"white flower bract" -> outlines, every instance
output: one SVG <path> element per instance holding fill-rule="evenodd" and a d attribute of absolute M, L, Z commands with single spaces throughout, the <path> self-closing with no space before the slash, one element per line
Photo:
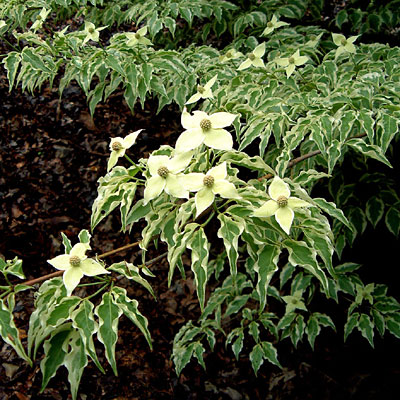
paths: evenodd
<path fill-rule="evenodd" d="M 107 167 L 107 172 L 111 170 L 114 167 L 118 160 L 118 158 L 124 156 L 127 149 L 129 149 L 136 141 L 137 137 L 142 130 L 141 128 L 140 130 L 133 132 L 129 134 L 124 138 L 118 137 L 112 138 L 109 146 L 111 151 L 111 152 Z"/>
<path fill-rule="evenodd" d="M 176 143 L 176 150 L 178 153 L 185 152 L 195 149 L 204 143 L 205 145 L 214 149 L 223 150 L 231 150 L 233 147 L 233 140 L 231 134 L 223 128 L 231 125 L 237 116 L 237 115 L 225 112 L 219 112 L 209 115 L 202 111 L 194 111 L 192 116 L 187 112 L 185 108 L 182 114 L 181 119 L 182 126 L 186 129 L 179 137 Z"/>
<path fill-rule="evenodd" d="M 190 173 L 183 176 L 182 179 L 183 185 L 190 191 L 197 192 L 195 196 L 196 213 L 196 217 L 198 216 L 212 204 L 217 194 L 224 198 L 240 198 L 236 188 L 232 183 L 227 180 L 227 173 L 226 162 L 210 169 L 207 174 L 199 173 Z"/>
<path fill-rule="evenodd" d="M 172 158 L 165 155 L 151 155 L 148 160 L 147 164 L 151 177 L 147 180 L 144 192 L 144 205 L 161 194 L 163 190 L 168 194 L 178 198 L 189 198 L 189 191 L 184 188 L 180 180 L 181 174 L 178 173 L 182 172 L 188 165 L 192 158 L 192 152 L 187 152 L 185 153 L 181 153 Z"/>
<path fill-rule="evenodd" d="M 126 44 L 129 46 L 134 46 L 138 44 L 147 45 L 152 45 L 152 42 L 148 39 L 144 37 L 147 33 L 147 26 L 145 26 L 134 32 L 129 32 L 125 33 L 126 36 L 128 40 Z"/>
<path fill-rule="evenodd" d="M 82 243 L 78 243 L 73 246 L 69 254 L 64 254 L 47 261 L 50 265 L 59 270 L 63 270 L 63 281 L 67 291 L 67 295 L 69 296 L 79 283 L 83 276 L 93 276 L 110 273 L 101 264 L 93 259 L 89 258 L 85 255 L 86 251 L 91 248 L 88 244 Z"/>
<path fill-rule="evenodd" d="M 213 96 L 211 88 L 213 86 L 217 79 L 217 75 L 216 75 L 206 83 L 204 87 L 203 88 L 200 84 L 197 89 L 198 89 L 197 93 L 196 93 L 189 98 L 189 100 L 184 104 L 191 104 L 196 102 L 200 99 L 214 98 L 213 97 Z"/>
<path fill-rule="evenodd" d="M 300 56 L 300 54 L 299 50 L 298 50 L 289 57 L 279 58 L 275 60 L 276 63 L 281 66 L 285 67 L 285 70 L 288 78 L 291 76 L 294 71 L 296 67 L 304 64 L 310 59 L 306 56 Z"/>
<path fill-rule="evenodd" d="M 99 32 L 107 27 L 107 26 L 96 28 L 94 24 L 91 22 L 87 22 L 86 20 L 84 30 L 85 31 L 83 32 L 87 34 L 82 43 L 82 45 L 84 45 L 90 40 L 97 42 L 99 41 Z"/>
<path fill-rule="evenodd" d="M 253 66 L 258 67 L 264 67 L 264 63 L 262 59 L 263 56 L 265 52 L 265 42 L 256 47 L 253 51 L 247 55 L 247 59 L 243 62 L 242 62 L 238 68 L 238 70 L 243 70 L 248 68 L 253 65 Z"/>
<path fill-rule="evenodd" d="M 32 25 L 30 29 L 36 32 L 36 30 L 41 28 L 45 20 L 51 11 L 52 10 L 45 10 L 47 9 L 43 7 L 39 14 L 37 16 L 35 21 Z"/>
<path fill-rule="evenodd" d="M 355 45 L 353 44 L 354 42 L 358 37 L 359 36 L 352 36 L 346 39 L 345 35 L 332 33 L 333 42 L 338 46 L 338 47 L 335 54 L 335 60 L 343 53 L 353 53 L 353 55 L 356 51 Z"/>
<path fill-rule="evenodd" d="M 267 35 L 271 33 L 276 29 L 280 27 L 290 25 L 287 23 L 282 21 L 278 21 L 278 19 L 275 14 L 272 17 L 271 21 L 268 22 L 267 25 L 266 29 L 263 31 L 262 36 Z"/>
<path fill-rule="evenodd" d="M 289 234 L 294 216 L 294 209 L 300 207 L 308 207 L 312 206 L 311 204 L 298 198 L 290 196 L 290 191 L 289 187 L 282 179 L 277 176 L 275 176 L 268 190 L 268 194 L 272 198 L 263 204 L 261 207 L 254 211 L 253 215 L 257 217 L 269 217 L 274 215 L 277 222 L 286 233 Z"/>

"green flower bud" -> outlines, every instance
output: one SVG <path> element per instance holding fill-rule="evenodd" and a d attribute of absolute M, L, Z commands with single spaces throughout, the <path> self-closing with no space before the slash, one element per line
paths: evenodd
<path fill-rule="evenodd" d="M 169 172 L 168 168 L 163 166 L 159 168 L 158 168 L 157 172 L 159 176 L 163 177 L 161 178 L 166 178 L 168 176 Z"/>
<path fill-rule="evenodd" d="M 277 200 L 278 206 L 281 208 L 286 207 L 288 203 L 288 201 L 287 197 L 283 196 L 279 196 Z"/>
<path fill-rule="evenodd" d="M 203 119 L 200 123 L 200 126 L 203 131 L 207 131 L 211 130 L 211 121 L 207 119 Z"/>
<path fill-rule="evenodd" d="M 209 188 L 213 186 L 215 181 L 214 177 L 209 175 L 206 175 L 203 180 L 203 184 L 207 187 Z"/>
<path fill-rule="evenodd" d="M 79 257 L 75 255 L 74 255 L 70 257 L 69 261 L 71 266 L 76 267 L 80 265 L 81 261 Z"/>

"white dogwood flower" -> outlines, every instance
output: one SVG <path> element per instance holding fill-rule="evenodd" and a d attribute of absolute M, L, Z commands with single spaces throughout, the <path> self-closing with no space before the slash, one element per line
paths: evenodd
<path fill-rule="evenodd" d="M 244 55 L 242 53 L 237 51 L 233 48 L 232 48 L 225 53 L 225 54 L 220 56 L 219 59 L 220 62 L 226 62 L 240 57 Z"/>
<path fill-rule="evenodd" d="M 196 217 L 198 216 L 214 202 L 215 195 L 219 195 L 224 198 L 240 198 L 240 197 L 234 185 L 227 180 L 227 173 L 226 162 L 210 169 L 207 174 L 199 173 L 190 173 L 183 176 L 182 181 L 184 186 L 191 191 L 196 192 L 195 198 L 196 212 Z"/>
<path fill-rule="evenodd" d="M 277 176 L 275 176 L 268 190 L 268 194 L 272 198 L 259 208 L 255 210 L 253 215 L 257 217 L 269 217 L 274 215 L 277 222 L 286 233 L 289 234 L 294 216 L 294 209 L 301 207 L 308 207 L 312 206 L 311 204 L 298 198 L 290 196 L 290 191 L 289 187 L 282 179 Z"/>
<path fill-rule="evenodd" d="M 91 22 L 87 22 L 86 20 L 84 30 L 85 34 L 86 32 L 86 36 L 84 39 L 82 43 L 82 45 L 84 45 L 90 40 L 97 42 L 99 41 L 99 32 L 107 27 L 107 26 L 96 28 L 94 24 Z"/>
<path fill-rule="evenodd" d="M 111 152 L 107 167 L 107 172 L 111 170 L 114 167 L 118 160 L 118 158 L 124 156 L 127 149 L 129 149 L 136 141 L 137 135 L 143 130 L 141 129 L 131 133 L 124 138 L 118 137 L 112 138 L 109 146 L 111 151 Z"/>
<path fill-rule="evenodd" d="M 89 276 L 94 276 L 109 273 L 101 264 L 93 259 L 87 257 L 85 254 L 90 247 L 87 243 L 78 243 L 73 246 L 69 254 L 64 254 L 47 261 L 50 264 L 58 270 L 63 270 L 63 281 L 67 291 L 67 295 L 69 296 L 79 283 L 81 279 L 84 275 Z"/>
<path fill-rule="evenodd" d="M 355 53 L 356 49 L 353 43 L 359 37 L 357 36 L 352 36 L 346 39 L 345 35 L 332 33 L 333 42 L 338 46 L 338 47 L 335 54 L 335 60 L 343 53 L 347 52 L 350 53 Z"/>
<path fill-rule="evenodd" d="M 308 57 L 306 56 L 300 56 L 300 53 L 298 49 L 293 55 L 289 57 L 279 58 L 275 60 L 274 60 L 277 64 L 281 66 L 286 67 L 285 69 L 287 76 L 288 79 L 294 71 L 296 67 L 304 64 L 308 61 Z"/>
<path fill-rule="evenodd" d="M 125 33 L 126 37 L 128 38 L 127 45 L 129 46 L 133 46 L 139 43 L 139 44 L 148 45 L 152 45 L 152 42 L 148 39 L 144 37 L 147 33 L 147 26 L 145 26 L 137 30 L 134 34 L 133 32 L 129 32 Z"/>
<path fill-rule="evenodd" d="M 253 51 L 247 55 L 247 59 L 243 62 L 242 62 L 238 68 L 238 70 L 243 70 L 248 68 L 252 65 L 256 67 L 264 67 L 264 63 L 262 59 L 263 56 L 265 52 L 265 42 L 256 47 Z"/>
<path fill-rule="evenodd" d="M 185 188 L 183 186 L 180 180 L 181 174 L 178 174 L 181 172 L 187 167 L 191 160 L 193 155 L 190 151 L 185 153 L 181 153 L 172 158 L 165 155 L 151 155 L 148 160 L 147 164 L 151 177 L 147 180 L 144 192 L 144 205 L 161 194 L 163 190 L 168 194 L 178 198 L 189 198 L 189 191 Z"/>
<path fill-rule="evenodd" d="M 41 28 L 45 20 L 51 11 L 52 10 L 45 10 L 47 9 L 43 7 L 39 14 L 36 16 L 36 20 L 35 21 L 32 25 L 30 29 L 34 31 L 35 32 L 36 30 Z"/>
<path fill-rule="evenodd" d="M 179 153 L 189 151 L 198 147 L 203 143 L 209 147 L 220 150 L 231 150 L 233 147 L 233 140 L 231 135 L 226 129 L 221 129 L 232 124 L 237 115 L 225 112 L 218 112 L 209 116 L 208 114 L 202 111 L 194 111 L 192 116 L 187 112 L 185 108 L 182 114 L 181 119 L 182 126 L 186 129 L 179 137 L 176 143 L 176 151 Z"/>
<path fill-rule="evenodd" d="M 276 29 L 280 27 L 290 25 L 287 23 L 282 21 L 278 21 L 278 19 L 275 14 L 272 17 L 271 21 L 268 22 L 267 25 L 266 29 L 264 30 L 262 34 L 263 36 L 273 32 Z"/>
<path fill-rule="evenodd" d="M 204 87 L 200 85 L 197 86 L 197 93 L 196 93 L 189 98 L 189 100 L 184 104 L 191 104 L 196 102 L 200 99 L 203 98 L 201 99 L 213 98 L 213 96 L 211 88 L 213 86 L 217 79 L 217 75 L 216 75 L 206 83 Z"/>

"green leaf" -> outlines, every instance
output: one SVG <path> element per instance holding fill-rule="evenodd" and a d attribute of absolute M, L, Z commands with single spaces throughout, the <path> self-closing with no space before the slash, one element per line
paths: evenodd
<path fill-rule="evenodd" d="M 173 354 L 173 360 L 175 367 L 177 375 L 179 376 L 184 367 L 187 365 L 192 357 L 196 343 L 192 343 L 187 346 L 181 347 L 175 347 L 174 345 Z"/>
<path fill-rule="evenodd" d="M 236 296 L 233 300 L 228 303 L 227 308 L 225 312 L 225 316 L 228 316 L 232 314 L 236 313 L 243 307 L 244 307 L 251 295 L 247 294 L 245 295 L 240 295 Z"/>
<path fill-rule="evenodd" d="M 396 236 L 397 237 L 399 236 L 400 228 L 400 212 L 397 208 L 391 207 L 387 212 L 385 217 L 385 221 L 386 225 L 390 232 Z"/>
<path fill-rule="evenodd" d="M 399 339 L 400 339 L 400 322 L 391 317 L 387 317 L 386 320 L 386 325 L 390 333 L 392 334 Z"/>
<path fill-rule="evenodd" d="M 298 265 L 302 267 L 319 279 L 319 280 L 327 292 L 328 286 L 328 282 L 326 276 L 324 272 L 321 268 L 316 260 L 316 251 L 308 247 L 306 243 L 302 241 L 296 241 L 288 239 L 282 242 L 289 252 L 289 262 L 294 266 Z"/>
<path fill-rule="evenodd" d="M 370 144 L 365 143 L 365 141 L 356 137 L 355 139 L 350 139 L 344 143 L 349 146 L 362 153 L 363 155 L 377 160 L 392 168 L 392 166 L 385 156 L 383 150 L 378 146 Z"/>
<path fill-rule="evenodd" d="M 360 316 L 358 323 L 358 329 L 361 333 L 363 337 L 365 337 L 369 342 L 372 347 L 374 347 L 373 339 L 374 335 L 374 325 L 371 320 L 369 316 L 366 314 L 362 313 Z"/>
<path fill-rule="evenodd" d="M 26 353 L 19 336 L 19 332 L 14 322 L 12 311 L 5 304 L 1 298 L 0 300 L 0 337 L 15 350 L 19 357 L 20 357 L 29 363 L 29 365 L 32 365 L 32 362 Z"/>
<path fill-rule="evenodd" d="M 281 368 L 283 368 L 282 367 L 277 358 L 277 351 L 273 345 L 273 344 L 269 342 L 263 341 L 261 344 L 263 351 L 264 358 L 266 359 L 273 364 Z"/>
<path fill-rule="evenodd" d="M 346 274 L 350 272 L 353 272 L 359 269 L 362 265 L 360 264 L 349 262 L 338 265 L 338 266 L 335 267 L 335 272 L 339 274 Z"/>
<path fill-rule="evenodd" d="M 72 248 L 72 246 L 71 242 L 66 235 L 62 232 L 61 231 L 62 241 L 64 246 L 65 252 L 65 254 L 69 254 Z"/>
<path fill-rule="evenodd" d="M 195 232 L 195 231 L 200 225 L 195 223 L 191 223 L 186 225 L 184 231 L 182 232 L 177 231 L 173 239 L 175 244 L 168 253 L 168 259 L 170 266 L 168 276 L 168 287 L 171 284 L 175 268 L 180 262 L 180 258 L 183 253 L 187 248 L 187 244 L 191 239 Z"/>
<path fill-rule="evenodd" d="M 224 244 L 228 258 L 230 266 L 231 275 L 237 275 L 238 244 L 238 240 L 244 229 L 244 224 L 229 217 L 223 214 L 219 214 L 218 218 L 221 224 L 221 225 L 217 233 L 218 237 L 223 239 Z"/>
<path fill-rule="evenodd" d="M 345 225 L 350 229 L 352 229 L 350 224 L 349 222 L 341 210 L 337 208 L 336 207 L 335 203 L 326 201 L 325 199 L 321 198 L 313 198 L 313 201 L 325 212 L 331 216 L 335 218 Z"/>
<path fill-rule="evenodd" d="M 125 261 L 120 262 L 112 264 L 108 269 L 122 275 L 128 279 L 134 281 L 138 283 L 147 289 L 152 295 L 156 299 L 155 294 L 151 286 L 145 278 L 140 275 L 140 269 L 132 264 Z"/>
<path fill-rule="evenodd" d="M 256 344 L 253 348 L 249 356 L 255 374 L 257 377 L 257 373 L 264 360 L 264 352 L 263 348 L 261 344 Z"/>
<path fill-rule="evenodd" d="M 319 325 L 318 320 L 314 315 L 310 315 L 310 316 L 307 323 L 306 330 L 307 337 L 311 347 L 312 347 L 313 351 L 314 349 L 315 338 L 319 335 L 320 331 L 321 330 Z"/>
<path fill-rule="evenodd" d="M 280 247 L 272 245 L 265 243 L 256 256 L 258 257 L 254 265 L 254 270 L 258 273 L 258 278 L 256 288 L 258 294 L 260 299 L 260 313 L 264 310 L 267 300 L 267 292 L 269 284 L 274 274 L 278 269 L 278 261 L 281 250 Z"/>
<path fill-rule="evenodd" d="M 43 56 L 41 55 L 35 54 L 34 50 L 32 49 L 33 48 L 25 47 L 21 53 L 23 62 L 29 63 L 33 69 L 38 70 L 42 72 L 49 73 L 53 72 L 52 71 L 43 61 Z"/>
<path fill-rule="evenodd" d="M 138 310 L 138 301 L 134 299 L 130 299 L 127 295 L 125 288 L 113 287 L 112 292 L 116 303 L 127 317 L 140 329 L 149 345 L 150 349 L 152 349 L 151 335 L 148 328 L 148 321 L 146 317 Z"/>
<path fill-rule="evenodd" d="M 383 114 L 381 119 L 376 124 L 381 128 L 381 135 L 380 142 L 383 154 L 386 152 L 392 140 L 398 131 L 398 120 L 392 116 L 387 114 Z"/>
<path fill-rule="evenodd" d="M 344 340 L 346 341 L 347 338 L 353 330 L 358 324 L 359 317 L 360 317 L 359 313 L 354 313 L 350 315 L 349 316 L 344 328 Z"/>
<path fill-rule="evenodd" d="M 206 368 L 203 357 L 203 352 L 204 354 L 205 350 L 203 346 L 200 342 L 196 342 L 194 348 L 194 354 L 196 358 L 197 358 L 199 363 L 203 368 L 205 370 Z"/>
<path fill-rule="evenodd" d="M 233 164 L 245 167 L 249 169 L 258 171 L 263 174 L 270 173 L 275 175 L 275 171 L 268 165 L 264 161 L 261 157 L 257 156 L 250 157 L 249 155 L 243 152 L 233 151 L 225 151 L 220 159 L 220 162 L 226 161 Z"/>
<path fill-rule="evenodd" d="M 383 216 L 385 207 L 383 202 L 381 198 L 374 196 L 369 199 L 366 205 L 366 215 L 368 219 L 375 228 L 377 224 Z"/>
<path fill-rule="evenodd" d="M 371 315 L 373 319 L 373 322 L 379 333 L 381 337 L 384 335 L 385 329 L 385 320 L 382 314 L 378 311 L 373 308 L 370 311 Z"/>
<path fill-rule="evenodd" d="M 118 337 L 118 324 L 119 318 L 123 312 L 119 306 L 114 301 L 110 293 L 103 293 L 102 302 L 96 307 L 95 312 L 99 319 L 99 326 L 97 334 L 98 340 L 104 345 L 106 358 L 111 366 L 115 375 L 118 376 L 115 358 L 115 348 Z"/>
<path fill-rule="evenodd" d="M 41 393 L 45 389 L 49 381 L 56 373 L 59 367 L 64 364 L 65 358 L 67 354 L 65 346 L 68 342 L 70 335 L 73 331 L 71 328 L 71 323 L 66 324 L 62 325 L 53 331 L 49 339 L 45 341 L 44 346 L 44 353 L 45 355 L 40 364 L 41 371 L 43 376 L 42 380 Z"/>
<path fill-rule="evenodd" d="M 80 335 L 78 331 L 72 331 L 69 337 L 69 351 L 65 358 L 63 363 L 68 371 L 68 380 L 70 384 L 72 399 L 76 400 L 79 386 L 84 369 L 88 363 L 87 354 L 86 356 L 85 348 Z"/>
<path fill-rule="evenodd" d="M 204 232 L 203 228 L 199 228 L 191 237 L 190 241 L 187 242 L 187 247 L 192 250 L 191 257 L 191 268 L 195 276 L 196 288 L 201 310 L 205 309 L 204 308 L 205 296 L 206 285 L 208 277 L 207 276 L 207 269 L 209 253 L 209 244 L 206 236 Z"/>
<path fill-rule="evenodd" d="M 80 334 L 82 341 L 82 345 L 87 355 L 89 355 L 101 372 L 106 373 L 98 360 L 93 340 L 93 335 L 97 332 L 98 328 L 98 324 L 94 319 L 93 310 L 94 306 L 88 299 L 84 299 L 76 310 L 73 311 L 71 315 L 72 325 Z"/>
<path fill-rule="evenodd" d="M 61 300 L 60 303 L 55 306 L 52 310 L 46 322 L 47 325 L 51 326 L 56 327 L 62 324 L 65 320 L 69 319 L 70 315 L 75 308 L 80 302 L 81 298 L 74 296 L 69 296 L 71 297 L 66 297 Z"/>
<path fill-rule="evenodd" d="M 7 76 L 9 83 L 9 91 L 11 92 L 12 89 L 14 84 L 15 79 L 21 59 L 21 57 L 19 53 L 15 52 L 9 52 L 3 62 L 5 67 L 7 71 Z"/>
<path fill-rule="evenodd" d="M 232 349 L 235 355 L 236 360 L 240 359 L 239 358 L 239 355 L 243 347 L 244 335 L 243 331 L 241 331 L 238 336 L 236 340 L 234 341 L 232 345 Z"/>
<path fill-rule="evenodd" d="M 21 279 L 26 279 L 24 274 L 22 270 L 22 263 L 24 262 L 16 257 L 15 258 L 11 260 L 7 260 L 5 263 L 2 259 L 0 259 L 3 266 L 0 266 L 0 271 L 1 271 L 6 275 L 10 274 L 11 275 L 15 276 Z"/>

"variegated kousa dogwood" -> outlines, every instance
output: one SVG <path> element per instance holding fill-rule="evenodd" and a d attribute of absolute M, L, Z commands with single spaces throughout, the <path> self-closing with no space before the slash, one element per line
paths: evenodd
<path fill-rule="evenodd" d="M 268 190 L 268 193 L 271 198 L 259 208 L 255 210 L 253 215 L 257 217 L 269 217 L 274 215 L 276 220 L 282 229 L 288 234 L 290 233 L 290 229 L 294 218 L 294 209 L 301 207 L 308 207 L 312 206 L 310 203 L 295 197 L 290 196 L 291 192 L 287 183 L 277 176 L 275 176 Z"/>
<path fill-rule="evenodd" d="M 107 171 L 109 171 L 117 164 L 118 158 L 124 156 L 127 149 L 129 149 L 136 141 L 137 137 L 142 130 L 141 129 L 127 135 L 125 138 L 118 137 L 112 138 L 109 146 L 111 151 L 111 152 L 107 167 Z"/>
<path fill-rule="evenodd" d="M 151 155 L 148 160 L 147 165 L 151 177 L 147 180 L 144 192 L 144 200 L 145 204 L 158 196 L 165 190 L 166 193 L 177 198 L 189 198 L 189 193 L 188 189 L 184 187 L 180 179 L 183 174 L 179 174 L 189 165 L 193 155 L 192 151 L 178 154 L 171 158 L 165 155 Z"/>
<path fill-rule="evenodd" d="M 287 73 L 287 78 L 289 78 L 295 70 L 296 67 L 304 64 L 310 59 L 306 56 L 300 56 L 300 53 L 298 49 L 295 53 L 294 53 L 289 57 L 285 57 L 276 59 L 275 62 L 279 65 L 285 67 L 286 75 Z"/>
<path fill-rule="evenodd" d="M 247 55 L 247 59 L 238 67 L 238 70 L 243 70 L 249 68 L 250 66 L 259 67 L 264 67 L 264 63 L 262 59 L 263 56 L 265 52 L 265 42 L 256 47 L 253 51 Z"/>
<path fill-rule="evenodd" d="M 145 26 L 137 30 L 134 34 L 133 32 L 129 32 L 125 33 L 126 36 L 128 40 L 127 43 L 128 46 L 134 46 L 138 44 L 147 45 L 152 45 L 152 42 L 144 36 L 147 34 L 147 27 Z"/>
<path fill-rule="evenodd" d="M 207 82 L 204 86 L 204 87 L 200 85 L 197 86 L 197 92 L 189 98 L 189 100 L 185 103 L 187 104 L 191 104 L 196 102 L 201 99 L 213 98 L 212 90 L 211 89 L 217 79 L 217 75 L 214 76 L 214 77 Z"/>
<path fill-rule="evenodd" d="M 68 254 L 64 254 L 47 261 L 50 264 L 56 269 L 64 271 L 63 276 L 63 281 L 67 291 L 67 295 L 69 296 L 79 283 L 81 279 L 84 275 L 89 276 L 94 276 L 102 274 L 108 274 L 109 272 L 97 261 L 91 258 L 89 258 L 85 255 L 86 251 L 90 249 L 90 245 L 86 243 L 77 243 L 72 248 Z"/>
<path fill-rule="evenodd" d="M 190 191 L 197 192 L 195 196 L 196 213 L 196 217 L 200 215 L 205 210 L 214 202 L 215 195 L 219 195 L 224 198 L 231 199 L 231 198 L 238 199 L 240 197 L 233 183 L 229 182 L 227 178 L 227 171 L 226 162 L 210 169 L 206 174 L 200 173 L 190 173 L 183 176 L 182 179 L 183 185 Z"/>
<path fill-rule="evenodd" d="M 219 112 L 209 115 L 202 111 L 194 111 L 192 116 L 185 108 L 182 114 L 181 119 L 182 126 L 186 129 L 179 137 L 176 143 L 176 151 L 180 153 L 192 150 L 204 143 L 205 145 L 214 149 L 223 150 L 231 150 L 233 147 L 233 140 L 231 134 L 223 128 L 230 126 L 238 115 L 225 112 Z"/>

